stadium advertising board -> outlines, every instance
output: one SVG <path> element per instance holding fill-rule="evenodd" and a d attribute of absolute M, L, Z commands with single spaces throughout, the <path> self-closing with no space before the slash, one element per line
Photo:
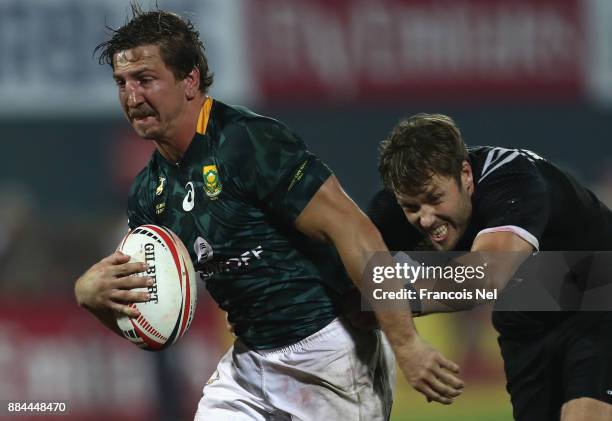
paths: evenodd
<path fill-rule="evenodd" d="M 213 314 L 202 309 L 192 326 L 188 337 L 170 351 L 151 353 L 137 348 L 102 327 L 69 299 L 29 300 L 7 298 L 0 300 L 0 396 L 0 419 L 48 419 L 44 416 L 61 416 L 61 420 L 148 420 L 163 416 L 164 409 L 186 414 L 185 418 L 191 417 L 199 399 L 203 380 L 213 371 L 221 350 L 219 334 Z M 8 403 L 58 403 L 64 405 L 56 408 L 40 410 L 24 408 L 17 412 L 14 405 L 10 415 Z"/>
<path fill-rule="evenodd" d="M 201 33 L 215 78 L 210 94 L 230 102 L 251 104 L 256 102 L 339 103 L 362 101 L 448 100 L 460 103 L 488 100 L 499 102 L 541 100 L 548 101 L 593 98 L 599 102 L 612 103 L 612 54 L 612 4 L 605 0 L 519 0 L 511 2 L 500 0 L 387 0 L 383 1 L 341 0 L 332 2 L 321 0 L 288 1 L 280 0 L 158 0 L 159 6 L 191 18 Z M 46 115 L 119 114 L 113 82 L 108 67 L 98 65 L 92 49 L 106 38 L 105 25 L 116 27 L 125 21 L 130 6 L 123 0 L 96 1 L 92 0 L 4 0 L 0 4 L 0 117 Z"/>
<path fill-rule="evenodd" d="M 256 78 L 264 96 L 278 100 L 300 98 L 314 102 L 323 100 L 342 101 L 384 99 L 429 98 L 468 101 L 490 97 L 501 100 L 538 98 L 563 99 L 576 97 L 581 91 L 585 47 L 584 26 L 582 18 L 582 2 L 574 0 L 560 2 L 553 0 L 488 1 L 478 0 L 444 1 L 422 0 L 369 2 L 356 0 L 291 2 L 279 0 L 249 3 L 248 20 L 251 30 L 250 42 Z"/>

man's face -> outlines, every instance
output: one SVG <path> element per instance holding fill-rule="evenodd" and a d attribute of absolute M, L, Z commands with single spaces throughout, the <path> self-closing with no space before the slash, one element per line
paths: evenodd
<path fill-rule="evenodd" d="M 446 251 L 453 250 L 461 237 L 465 232 L 469 223 L 472 211 L 471 198 L 473 187 L 471 168 L 468 162 L 464 162 L 461 178 L 461 185 L 458 185 L 457 180 L 452 177 L 446 177 L 438 175 L 434 175 L 423 193 L 416 196 L 410 196 L 402 194 L 396 192 L 396 198 L 410 223 L 423 233 L 437 250 Z"/>
<path fill-rule="evenodd" d="M 172 72 L 162 60 L 158 45 L 145 45 L 136 48 L 120 51 L 113 57 L 114 70 L 113 75 L 118 87 L 119 99 L 125 115 L 139 136 L 148 139 L 159 140 L 170 135 L 177 122 L 177 118 L 184 109 L 186 102 L 185 81 L 177 81 Z"/>

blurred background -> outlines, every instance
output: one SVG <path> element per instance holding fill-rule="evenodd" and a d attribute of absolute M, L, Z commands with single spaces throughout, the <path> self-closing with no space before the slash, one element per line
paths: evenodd
<path fill-rule="evenodd" d="M 377 144 L 400 118 L 419 112 L 441 112 L 451 115 L 461 127 L 466 143 L 528 148 L 569 170 L 611 206 L 612 202 L 612 2 L 604 0 L 293 0 L 158 0 L 159 6 L 191 18 L 201 33 L 216 80 L 210 94 L 223 102 L 245 105 L 286 122 L 336 173 L 348 193 L 363 207 L 380 185 L 376 170 Z M 136 137 L 120 113 L 109 66 L 100 66 L 92 54 L 95 46 L 106 39 L 105 25 L 116 27 L 125 21 L 129 8 L 127 0 L 0 0 L 0 401 L 66 401 L 70 410 L 64 420 L 191 420 L 204 385 L 230 341 L 222 315 L 201 287 L 199 307 L 190 333 L 174 349 L 158 354 L 144 352 L 106 331 L 74 302 L 72 288 L 78 275 L 113 250 L 126 231 L 125 199 L 131 179 L 147 162 L 152 146 Z M 467 385 L 466 393 L 450 408 L 427 403 L 400 379 L 392 420 L 508 420 L 512 418 L 500 358 L 487 307 L 467 314 L 427 317 L 417 322 L 423 336 L 462 366 Z"/>

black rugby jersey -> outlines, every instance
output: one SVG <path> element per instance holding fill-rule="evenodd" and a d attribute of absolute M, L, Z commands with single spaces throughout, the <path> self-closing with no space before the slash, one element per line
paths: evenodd
<path fill-rule="evenodd" d="M 330 169 L 306 149 L 305 143 L 281 123 L 273 119 L 261 116 L 241 107 L 229 106 L 208 97 L 203 106 L 193 140 L 178 164 L 168 162 L 157 150 L 133 183 L 128 200 L 128 216 L 130 228 L 149 223 L 166 226 L 176 233 L 188 248 L 196 269 L 211 295 L 223 310 L 227 311 L 237 336 L 248 345 L 257 349 L 271 348 L 294 343 L 319 330 L 337 316 L 340 296 L 353 287 L 333 246 L 312 241 L 294 228 L 293 222 L 331 173 Z"/>
<path fill-rule="evenodd" d="M 590 250 L 612 251 L 612 212 L 588 189 L 582 186 L 570 175 L 531 151 L 496 147 L 481 146 L 468 148 L 469 158 L 473 173 L 475 190 L 472 196 L 472 216 L 466 231 L 457 244 L 455 251 L 469 251 L 478 234 L 499 231 L 511 231 L 530 243 L 536 250 L 549 251 Z M 371 199 L 368 214 L 380 231 L 388 247 L 392 250 L 414 250 L 427 241 L 421 233 L 409 223 L 392 193 L 382 189 Z M 536 333 L 545 327 L 571 316 L 571 312 L 493 312 L 493 323 L 500 333 L 516 333 L 518 329 L 525 334 Z"/>

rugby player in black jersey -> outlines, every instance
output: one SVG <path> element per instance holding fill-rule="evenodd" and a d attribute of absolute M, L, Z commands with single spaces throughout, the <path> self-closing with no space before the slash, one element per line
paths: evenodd
<path fill-rule="evenodd" d="M 612 250 L 612 213 L 593 193 L 576 182 L 573 177 L 531 151 L 487 146 L 467 148 L 457 127 L 450 117 L 439 114 L 418 114 L 400 122 L 380 145 L 379 168 L 386 189 L 377 193 L 370 204 L 369 213 L 390 250 L 415 250 L 424 244 L 439 251 L 507 252 L 506 257 L 489 262 L 489 272 L 503 275 L 496 281 L 503 287 L 522 260 L 535 251 L 590 250 Z M 493 313 L 493 324 L 500 334 L 499 339 L 514 416 L 518 420 L 612 420 L 612 312 L 548 312 L 502 311 Z M 421 314 L 469 309 L 475 303 L 465 302 L 464 306 L 431 300 L 422 300 Z"/>

